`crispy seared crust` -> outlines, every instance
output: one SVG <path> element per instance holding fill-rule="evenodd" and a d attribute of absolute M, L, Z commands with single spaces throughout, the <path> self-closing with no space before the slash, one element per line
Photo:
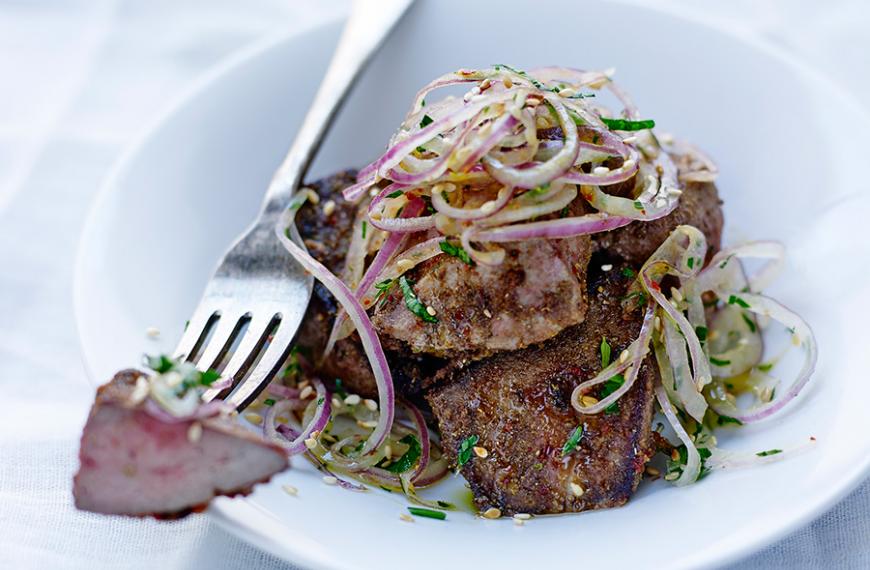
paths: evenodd
<path fill-rule="evenodd" d="M 569 403 L 574 385 L 595 375 L 601 367 L 599 346 L 603 335 L 613 347 L 614 358 L 638 335 L 641 319 L 640 311 L 624 312 L 620 303 L 629 281 L 615 268 L 590 285 L 590 309 L 585 322 L 540 345 L 509 353 L 502 353 L 456 372 L 450 383 L 434 388 L 427 397 L 439 424 L 444 451 L 454 463 L 462 441 L 473 434 L 480 437 L 478 445 L 490 451 L 486 458 L 474 456 L 462 469 L 480 508 L 498 507 L 503 513 L 560 513 L 612 507 L 626 503 L 638 484 L 645 464 L 653 453 L 650 432 L 653 404 L 652 386 L 657 373 L 652 356 L 645 360 L 636 384 L 619 400 L 618 413 L 578 416 Z M 578 450 L 563 458 L 561 449 L 578 423 L 585 426 Z M 581 497 L 575 494 L 570 483 L 580 484 L 584 492 Z"/>

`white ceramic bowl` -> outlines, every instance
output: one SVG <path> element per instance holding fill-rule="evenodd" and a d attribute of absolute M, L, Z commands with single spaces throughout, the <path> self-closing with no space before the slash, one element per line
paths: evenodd
<path fill-rule="evenodd" d="M 777 238 L 789 245 L 791 261 L 773 293 L 803 314 L 815 328 L 822 354 L 812 387 L 780 417 L 742 430 L 727 443 L 737 450 L 766 449 L 817 436 L 815 451 L 765 468 L 716 474 L 685 490 L 646 481 L 626 508 L 580 515 L 538 518 L 523 527 L 456 512 L 443 522 L 422 519 L 410 524 L 398 520 L 406 505 L 400 497 L 379 492 L 356 494 L 325 486 L 303 460 L 245 500 L 218 500 L 210 512 L 228 528 L 288 560 L 310 567 L 351 568 L 477 566 L 538 567 L 691 567 L 725 562 L 755 550 L 820 514 L 864 478 L 870 464 L 870 438 L 866 429 L 866 318 L 868 242 L 861 229 L 868 218 L 866 178 L 853 134 L 870 132 L 868 116 L 842 91 L 772 47 L 748 35 L 691 18 L 623 3 L 550 1 L 529 3 L 420 0 L 366 73 L 316 161 L 312 176 L 366 163 L 380 151 L 420 85 L 447 70 L 506 62 L 521 67 L 558 64 L 589 68 L 617 67 L 617 79 L 633 94 L 645 117 L 705 148 L 721 165 L 720 191 L 725 201 L 728 239 Z M 115 370 L 136 363 L 143 351 L 171 350 L 220 253 L 255 215 L 264 187 L 288 145 L 313 94 L 340 29 L 336 23 L 261 45 L 218 69 L 179 102 L 126 154 L 98 198 L 82 239 L 75 289 L 76 309 L 86 363 L 96 382 L 107 380 Z M 430 494 L 453 499 L 462 486 L 456 477 Z M 145 340 L 148 325 L 164 331 L 160 342 Z M 296 499 L 280 491 L 285 482 L 301 489 Z"/>

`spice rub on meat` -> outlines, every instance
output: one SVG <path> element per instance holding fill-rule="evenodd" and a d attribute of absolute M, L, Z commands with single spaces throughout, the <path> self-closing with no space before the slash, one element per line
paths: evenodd
<path fill-rule="evenodd" d="M 436 417 L 446 455 L 455 463 L 460 446 L 469 437 L 478 436 L 476 445 L 487 450 L 488 454 L 473 454 L 461 469 L 480 508 L 498 507 L 503 513 L 560 513 L 612 507 L 624 504 L 637 487 L 645 465 L 654 451 L 650 433 L 653 408 L 653 384 L 658 373 L 652 356 L 647 357 L 632 388 L 617 403 L 614 410 L 593 415 L 578 415 L 569 403 L 573 387 L 601 371 L 600 345 L 604 336 L 613 349 L 614 359 L 637 337 L 643 316 L 641 310 L 624 310 L 621 303 L 630 281 L 616 268 L 590 276 L 588 313 L 584 322 L 539 345 L 517 351 L 500 353 L 455 372 L 449 380 L 434 388 L 426 397 Z M 563 456 L 563 447 L 578 425 L 584 429 L 578 445 Z"/>
<path fill-rule="evenodd" d="M 219 495 L 247 495 L 255 484 L 268 481 L 272 476 L 288 467 L 288 459 L 283 449 L 240 426 L 234 418 L 219 416 L 198 420 L 181 420 L 171 423 L 156 418 L 143 409 L 142 404 L 131 402 L 137 381 L 144 374 L 134 369 L 118 372 L 109 383 L 99 388 L 96 399 L 82 434 L 80 453 L 80 468 L 74 479 L 73 494 L 77 508 L 99 513 L 164 518 L 177 518 L 203 510 L 211 499 Z"/>

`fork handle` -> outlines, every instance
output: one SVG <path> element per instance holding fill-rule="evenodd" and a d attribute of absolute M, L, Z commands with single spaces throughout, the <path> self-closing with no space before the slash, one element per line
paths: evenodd
<path fill-rule="evenodd" d="M 414 0 L 354 0 L 350 15 L 320 87 L 289 151 L 274 176 L 267 190 L 263 206 L 263 214 L 275 214 L 282 211 L 301 182 L 334 118 L 360 73 L 384 41 L 393 27 Z"/>

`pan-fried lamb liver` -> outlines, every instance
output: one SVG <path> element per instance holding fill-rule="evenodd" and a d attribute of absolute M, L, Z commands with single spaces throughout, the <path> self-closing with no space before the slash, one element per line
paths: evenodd
<path fill-rule="evenodd" d="M 615 413 L 578 416 L 569 403 L 573 386 L 595 375 L 601 368 L 600 345 L 604 336 L 612 347 L 614 358 L 637 336 L 642 318 L 640 310 L 625 311 L 620 303 L 630 281 L 616 267 L 609 272 L 590 271 L 590 302 L 586 320 L 544 343 L 518 351 L 500 353 L 455 372 L 452 377 L 426 395 L 440 428 L 443 448 L 453 463 L 464 440 L 478 435 L 478 445 L 490 453 L 485 457 L 472 456 L 460 470 L 471 486 L 479 508 L 498 507 L 504 513 L 559 513 L 611 507 L 626 503 L 639 482 L 644 466 L 653 452 L 650 429 L 653 406 L 653 383 L 657 373 L 652 356 L 645 360 L 635 385 L 618 401 Z M 578 424 L 585 429 L 578 448 L 562 456 L 562 448 Z"/>

